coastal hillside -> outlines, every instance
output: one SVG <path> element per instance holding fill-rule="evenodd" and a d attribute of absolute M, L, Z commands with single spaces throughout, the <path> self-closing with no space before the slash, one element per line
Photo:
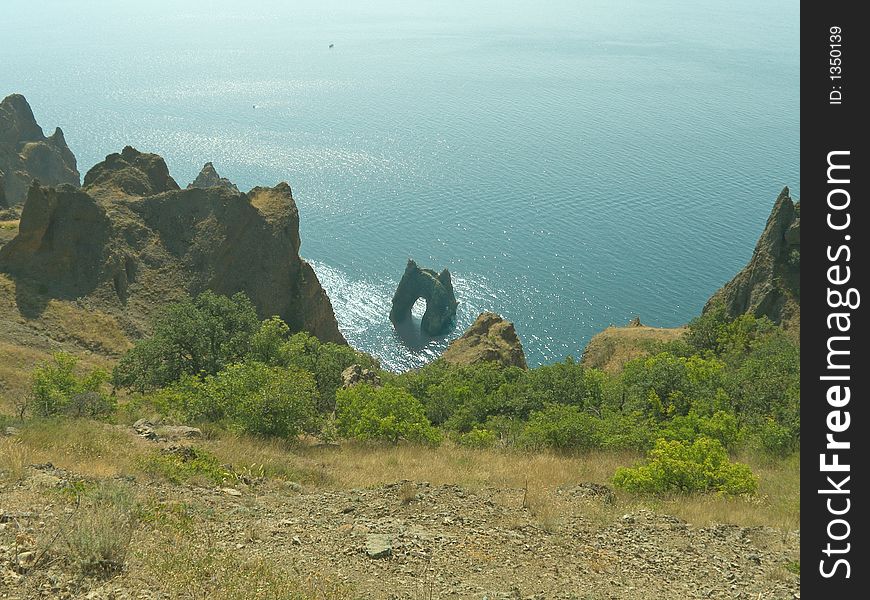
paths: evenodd
<path fill-rule="evenodd" d="M 609 328 L 594 338 L 582 358 L 529 366 L 522 331 L 502 315 L 486 311 L 438 357 L 420 368 L 394 374 L 345 342 L 316 273 L 300 255 L 299 214 L 288 183 L 241 192 L 209 163 L 187 188 L 179 187 L 161 156 L 126 147 L 90 169 L 80 186 L 30 181 L 23 205 L 4 211 L 0 234 L 0 588 L 7 599 L 372 599 L 501 598 L 510 600 L 692 598 L 793 600 L 800 597 L 800 406 L 799 285 L 791 268 L 799 253 L 799 209 L 781 194 L 750 264 L 683 328 L 658 329 L 634 320 L 625 328 Z M 449 323 L 458 304 L 447 269 L 439 274 L 409 262 L 406 276 L 440 288 L 441 302 L 432 306 Z M 407 325 L 417 290 L 404 290 L 393 307 Z"/>

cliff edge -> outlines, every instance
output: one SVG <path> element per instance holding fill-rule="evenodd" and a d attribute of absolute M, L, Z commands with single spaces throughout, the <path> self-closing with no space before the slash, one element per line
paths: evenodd
<path fill-rule="evenodd" d="M 748 265 L 711 297 L 704 308 L 704 313 L 721 304 L 730 318 L 746 313 L 768 317 L 774 322 L 787 328 L 799 328 L 800 320 L 800 203 L 794 203 L 787 187 L 779 194 Z"/>

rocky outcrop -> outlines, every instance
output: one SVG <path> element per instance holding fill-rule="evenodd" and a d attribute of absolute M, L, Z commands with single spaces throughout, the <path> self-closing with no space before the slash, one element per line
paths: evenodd
<path fill-rule="evenodd" d="M 341 374 L 342 382 L 342 388 L 346 389 L 362 383 L 375 387 L 381 387 L 381 379 L 376 370 L 365 368 L 358 364 L 354 364 L 343 370 Z"/>
<path fill-rule="evenodd" d="M 443 335 L 451 329 L 455 322 L 456 309 L 458 305 L 454 294 L 450 272 L 445 268 L 440 274 L 430 269 L 422 269 L 410 258 L 393 298 L 390 319 L 395 325 L 411 318 L 411 310 L 415 302 L 420 298 L 426 299 L 426 309 L 421 322 L 421 330 L 429 336 Z"/>
<path fill-rule="evenodd" d="M 271 188 L 259 187 L 246 194 L 220 187 L 179 189 L 161 157 L 127 147 L 119 154 L 111 154 L 85 176 L 84 188 L 31 186 L 22 212 L 18 236 L 0 249 L 0 270 L 17 278 L 34 282 L 50 297 L 87 300 L 124 318 L 128 329 L 142 333 L 155 310 L 187 293 L 193 295 L 208 289 L 221 294 L 247 293 L 263 319 L 278 314 L 294 331 L 307 331 L 324 341 L 345 343 L 327 296 L 310 265 L 299 256 L 299 216 L 290 188 L 285 182 Z"/>
<path fill-rule="evenodd" d="M 72 186 L 44 187 L 33 181 L 30 187 L 22 212 L 17 236 L 0 249 L 0 270 L 16 275 L 28 275 L 40 282 L 40 286 L 51 296 L 66 298 L 87 295 L 99 285 L 100 281 L 111 275 L 112 249 L 112 225 L 104 208 L 93 198 L 83 191 Z"/>
<path fill-rule="evenodd" d="M 442 355 L 443 360 L 452 364 L 467 365 L 483 362 L 497 362 L 505 366 L 513 366 L 526 369 L 527 365 L 522 345 L 513 324 L 497 314 L 490 312 L 483 312 L 462 336 L 452 341 Z"/>
<path fill-rule="evenodd" d="M 119 197 L 142 197 L 180 189 L 178 185 L 170 175 L 169 170 L 163 158 L 156 154 L 141 152 L 127 145 L 121 152 L 108 155 L 104 161 L 94 166 L 85 176 L 83 184 L 91 195 L 108 199 L 115 199 Z"/>
<path fill-rule="evenodd" d="M 768 317 L 776 323 L 781 323 L 787 327 L 799 327 L 800 313 L 800 205 L 793 203 L 787 187 L 779 194 L 765 228 L 758 241 L 749 264 L 711 297 L 704 309 L 704 313 L 718 306 L 723 306 L 728 316 L 733 317 L 746 313 Z"/>
<path fill-rule="evenodd" d="M 206 188 L 219 187 L 229 189 L 238 193 L 238 188 L 229 179 L 221 177 L 217 172 L 211 162 L 207 162 L 193 182 L 186 187 L 191 188 Z"/>
<path fill-rule="evenodd" d="M 35 179 L 46 185 L 68 184 L 78 188 L 80 177 L 76 167 L 76 159 L 68 147 L 61 129 L 57 128 L 51 136 L 46 137 L 37 122 L 29 105 L 24 97 L 18 94 L 12 94 L 0 102 L 0 209 L 6 205 L 13 206 L 23 202 L 31 184 Z"/>

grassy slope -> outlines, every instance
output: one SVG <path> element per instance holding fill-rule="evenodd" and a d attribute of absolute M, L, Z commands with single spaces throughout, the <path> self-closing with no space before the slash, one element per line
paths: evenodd
<path fill-rule="evenodd" d="M 657 344 L 673 341 L 682 337 L 686 331 L 686 327 L 670 328 L 658 328 L 645 326 L 635 327 L 621 327 L 611 326 L 592 337 L 583 354 L 581 361 L 585 366 L 600 369 L 610 374 L 618 373 L 628 361 L 649 354 Z"/>

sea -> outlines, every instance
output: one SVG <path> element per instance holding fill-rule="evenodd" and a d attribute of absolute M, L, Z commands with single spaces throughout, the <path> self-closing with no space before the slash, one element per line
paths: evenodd
<path fill-rule="evenodd" d="M 242 189 L 289 181 L 301 215 L 302 255 L 311 262 L 332 301 L 341 330 L 353 346 L 379 357 L 384 367 L 400 372 L 430 362 L 483 311 L 495 311 L 514 323 L 531 366 L 579 357 L 591 336 L 611 324 L 622 325 L 636 315 L 648 326 L 676 327 L 698 315 L 708 297 L 747 263 L 779 191 L 785 186 L 799 199 L 799 3 L 795 1 L 601 0 L 229 1 L 5 0 L 0 39 L 0 95 L 24 93 L 47 134 L 61 126 L 82 172 L 126 145 L 162 155 L 179 185 L 186 186 L 207 160 Z M 391 299 L 409 257 L 424 267 L 451 272 L 459 304 L 456 328 L 441 338 L 397 334 L 388 318 Z M 423 300 L 414 308 L 415 320 L 422 316 Z"/>

